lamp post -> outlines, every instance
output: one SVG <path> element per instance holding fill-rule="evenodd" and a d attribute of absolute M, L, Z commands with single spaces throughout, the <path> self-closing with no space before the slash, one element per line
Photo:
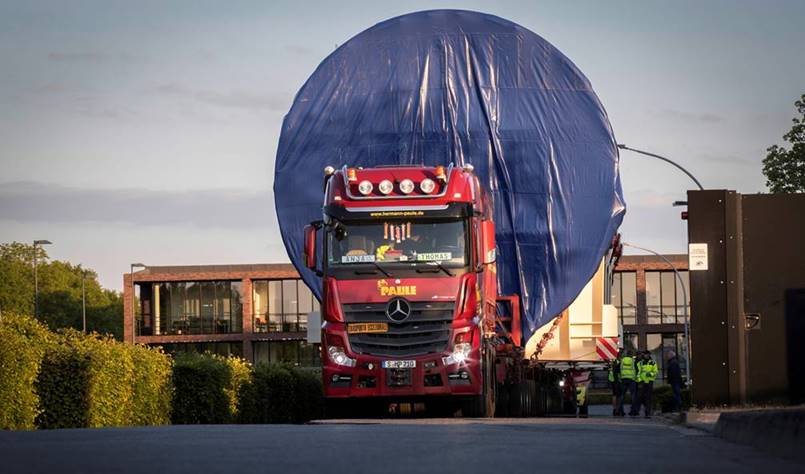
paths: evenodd
<path fill-rule="evenodd" d="M 688 171 L 683 167 L 677 163 L 665 157 L 652 153 L 628 147 L 624 144 L 618 144 L 617 146 L 619 149 L 631 151 L 640 154 L 648 156 L 659 159 L 668 163 L 674 166 L 683 172 L 689 177 L 693 180 L 700 190 L 704 190 L 704 189 L 700 182 Z"/>
<path fill-rule="evenodd" d="M 131 296 L 132 320 L 132 343 L 135 343 L 136 331 L 136 327 L 137 323 L 135 320 L 136 311 L 134 309 L 134 285 L 133 278 L 134 268 L 146 268 L 146 265 L 142 263 L 130 263 L 130 281 L 132 288 Z"/>
<path fill-rule="evenodd" d="M 87 333 L 86 316 L 86 290 L 85 286 L 86 276 L 86 271 L 81 267 L 82 285 L 82 330 L 85 334 Z"/>
<path fill-rule="evenodd" d="M 689 320 L 687 308 L 688 301 L 687 290 L 682 279 L 681 275 L 675 266 L 664 256 L 652 250 L 624 242 L 622 242 L 622 245 L 648 252 L 661 258 L 665 263 L 671 267 L 675 274 L 678 282 L 683 292 L 683 306 L 684 328 L 685 341 L 686 377 L 686 384 L 691 386 L 692 382 L 690 378 L 690 351 L 689 328 Z"/>
<path fill-rule="evenodd" d="M 38 256 L 37 249 L 39 246 L 52 244 L 52 242 L 45 240 L 33 240 L 33 248 L 34 258 L 33 262 L 34 266 L 34 274 L 35 292 L 34 297 L 35 307 L 34 314 L 36 320 L 39 316 L 38 293 Z"/>

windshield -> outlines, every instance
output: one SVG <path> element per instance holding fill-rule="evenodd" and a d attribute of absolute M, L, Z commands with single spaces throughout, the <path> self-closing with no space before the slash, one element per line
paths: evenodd
<path fill-rule="evenodd" d="M 466 244 L 466 223 L 460 219 L 452 221 L 395 221 L 360 223 L 349 223 L 339 222 L 328 231 L 328 262 L 330 266 L 351 265 L 375 262 L 437 262 L 451 266 L 463 266 L 467 265 Z"/>

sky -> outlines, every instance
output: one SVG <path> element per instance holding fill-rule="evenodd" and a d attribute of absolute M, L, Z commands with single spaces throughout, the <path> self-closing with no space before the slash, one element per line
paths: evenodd
<path fill-rule="evenodd" d="M 0 1 L 0 242 L 51 239 L 50 256 L 96 269 L 104 287 L 122 289 L 122 275 L 133 261 L 153 265 L 280 262 L 288 261 L 278 230 L 272 195 L 274 161 L 281 124 L 297 90 L 326 56 L 357 33 L 385 19 L 410 12 L 438 8 L 460 8 L 496 14 L 532 30 L 556 46 L 585 73 L 606 108 L 618 142 L 677 160 L 710 189 L 733 189 L 745 194 L 767 191 L 760 167 L 767 146 L 781 143 L 794 115 L 793 103 L 805 90 L 805 1 L 493 1 L 443 2 L 119 1 Z M 621 230 L 625 241 L 666 253 L 685 253 L 688 231 L 672 201 L 682 200 L 693 184 L 685 175 L 661 161 L 622 151 L 621 172 L 628 211 Z"/>

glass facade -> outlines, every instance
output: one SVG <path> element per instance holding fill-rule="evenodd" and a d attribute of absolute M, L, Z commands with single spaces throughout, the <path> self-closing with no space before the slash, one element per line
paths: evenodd
<path fill-rule="evenodd" d="M 646 271 L 645 275 L 646 283 L 646 300 L 647 320 L 648 324 L 683 324 L 686 309 L 689 316 L 689 276 L 687 271 L 680 271 L 680 275 L 688 293 L 688 300 L 684 302 L 683 291 L 673 271 Z"/>
<path fill-rule="evenodd" d="M 310 290 L 301 279 L 289 279 L 285 280 L 253 280 L 253 304 L 254 332 L 294 332 L 307 330 L 307 317 L 308 313 L 319 310 L 319 304 Z"/>
<path fill-rule="evenodd" d="M 686 363 L 686 347 L 684 334 L 676 333 L 668 333 L 664 334 L 656 333 L 650 333 L 646 335 L 647 350 L 651 352 L 651 355 L 657 364 L 660 371 L 658 374 L 657 380 L 665 381 L 666 377 L 665 367 L 667 354 L 672 351 L 677 354 L 681 370 L 684 378 Z"/>
<path fill-rule="evenodd" d="M 295 366 L 312 367 L 320 366 L 319 344 L 309 344 L 304 341 L 257 341 L 253 342 L 254 364 L 266 364 L 287 363 Z"/>
<path fill-rule="evenodd" d="M 170 282 L 139 284 L 141 302 L 137 322 L 138 335 L 230 334 L 242 332 L 241 281 L 189 281 L 187 282 Z"/>
<path fill-rule="evenodd" d="M 615 306 L 618 312 L 619 318 L 622 324 L 627 325 L 636 324 L 637 293 L 636 290 L 636 272 L 615 272 L 613 275 L 613 281 L 611 289 L 611 304 Z"/>

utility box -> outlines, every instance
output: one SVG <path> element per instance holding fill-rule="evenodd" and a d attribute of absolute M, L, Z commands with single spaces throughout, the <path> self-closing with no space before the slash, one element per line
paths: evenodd
<path fill-rule="evenodd" d="M 688 228 L 690 248 L 696 250 L 690 269 L 691 303 L 692 396 L 695 405 L 723 405 L 747 403 L 805 403 L 805 287 L 805 194 L 772 194 L 744 195 L 728 190 L 688 191 Z"/>

